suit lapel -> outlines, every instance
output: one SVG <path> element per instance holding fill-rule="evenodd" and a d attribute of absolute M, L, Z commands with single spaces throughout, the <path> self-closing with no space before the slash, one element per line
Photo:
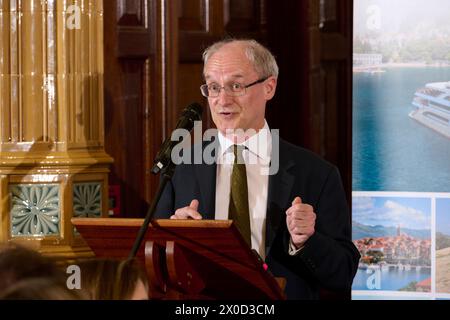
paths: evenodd
<path fill-rule="evenodd" d="M 290 202 L 294 199 L 290 199 L 295 178 L 289 171 L 290 168 L 294 166 L 294 162 L 288 158 L 289 156 L 286 143 L 280 139 L 279 142 L 279 169 L 278 173 L 269 177 L 269 184 L 267 208 L 266 233 L 266 253 L 270 247 L 281 224 L 286 219 L 285 212 L 290 206 Z M 273 148 L 273 152 L 277 152 L 277 150 Z"/>

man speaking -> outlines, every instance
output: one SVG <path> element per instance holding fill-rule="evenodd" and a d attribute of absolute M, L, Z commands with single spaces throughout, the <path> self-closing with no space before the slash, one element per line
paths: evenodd
<path fill-rule="evenodd" d="M 287 278 L 285 293 L 289 299 L 319 299 L 319 288 L 334 290 L 349 290 L 356 272 L 360 255 L 351 241 L 351 225 L 345 194 L 337 168 L 307 150 L 290 144 L 270 134 L 269 127 L 265 119 L 266 103 L 274 97 L 277 85 L 278 66 L 271 52 L 254 40 L 226 40 L 214 44 L 203 53 L 205 84 L 200 88 L 203 95 L 208 98 L 211 114 L 218 131 L 217 139 L 213 142 L 218 145 L 214 164 L 179 164 L 172 179 L 167 185 L 156 209 L 155 218 L 188 219 L 232 219 L 250 247 L 258 252 L 265 261 L 274 276 Z"/>

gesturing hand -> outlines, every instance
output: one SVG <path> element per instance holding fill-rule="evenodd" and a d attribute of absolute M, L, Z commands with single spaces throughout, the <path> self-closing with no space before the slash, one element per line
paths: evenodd
<path fill-rule="evenodd" d="M 192 200 L 189 206 L 176 210 L 175 214 L 170 217 L 170 219 L 187 219 L 191 218 L 197 220 L 201 220 L 202 218 L 201 214 L 198 211 L 199 201 L 195 199 L 193 200 Z"/>
<path fill-rule="evenodd" d="M 308 239 L 314 234 L 315 230 L 315 226 L 316 214 L 314 213 L 314 209 L 311 205 L 302 203 L 302 199 L 300 197 L 296 197 L 292 203 L 292 205 L 286 212 L 286 221 L 288 230 L 291 236 L 292 242 L 297 249 L 301 248 Z"/>

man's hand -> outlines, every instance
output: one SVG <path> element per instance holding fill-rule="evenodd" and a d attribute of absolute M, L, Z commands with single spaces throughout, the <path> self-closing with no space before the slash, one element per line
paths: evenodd
<path fill-rule="evenodd" d="M 176 210 L 175 214 L 170 217 L 170 219 L 187 219 L 191 218 L 196 220 L 200 220 L 203 218 L 202 217 L 198 211 L 199 201 L 195 199 L 193 200 L 192 200 L 189 206 Z"/>
<path fill-rule="evenodd" d="M 301 197 L 296 197 L 292 203 L 292 205 L 286 212 L 287 216 L 286 219 L 287 227 L 291 237 L 292 242 L 297 249 L 300 249 L 310 237 L 314 234 L 315 230 L 315 225 L 316 215 L 312 206 L 307 204 L 302 203 Z"/>

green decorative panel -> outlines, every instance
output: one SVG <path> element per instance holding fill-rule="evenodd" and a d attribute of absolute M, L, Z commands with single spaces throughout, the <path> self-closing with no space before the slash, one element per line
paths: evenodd
<path fill-rule="evenodd" d="M 24 185 L 19 184 L 10 186 L 11 198 L 11 233 L 12 237 L 40 237 L 60 235 L 60 218 L 61 213 L 60 208 L 60 186 L 57 184 L 34 184 Z"/>
<path fill-rule="evenodd" d="M 73 185 L 73 217 L 101 217 L 102 200 L 101 183 L 78 183 Z"/>

